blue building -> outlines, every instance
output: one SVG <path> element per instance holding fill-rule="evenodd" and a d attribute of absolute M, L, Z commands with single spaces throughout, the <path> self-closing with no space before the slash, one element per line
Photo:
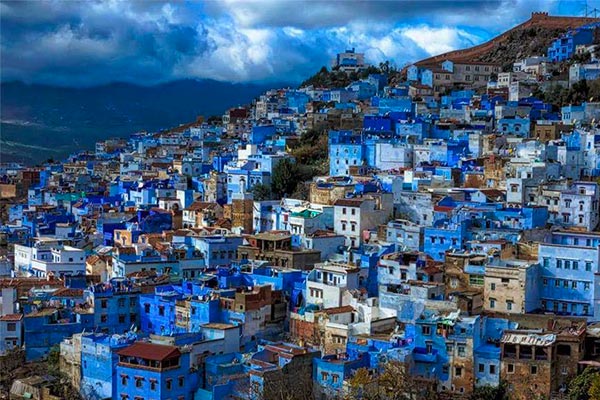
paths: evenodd
<path fill-rule="evenodd" d="M 85 330 L 92 330 L 94 327 L 94 315 L 84 310 L 76 312 L 66 309 L 45 308 L 25 315 L 24 322 L 24 340 L 26 344 L 26 360 L 31 361 L 43 359 L 48 356 L 50 349 L 54 346 L 59 344 L 64 339 Z"/>
<path fill-rule="evenodd" d="M 136 287 L 128 280 L 124 278 L 114 278 L 109 281 L 91 286 L 86 293 L 86 297 L 93 307 L 94 313 L 94 326 L 98 331 L 110 334 L 127 332 L 133 327 L 139 327 L 140 322 L 139 315 L 139 301 L 140 289 Z"/>
<path fill-rule="evenodd" d="M 552 42 L 547 52 L 549 59 L 554 62 L 561 62 L 570 59 L 575 53 L 576 47 L 579 45 L 588 45 L 593 43 L 595 30 L 599 25 L 597 22 L 592 24 L 586 25 L 570 31 L 566 33 L 559 38 Z"/>
<path fill-rule="evenodd" d="M 139 400 L 151 398 L 164 400 L 171 399 L 192 400 L 198 385 L 198 376 L 197 369 L 191 368 L 190 359 L 190 352 L 182 351 L 177 346 L 164 345 L 142 342 L 135 343 L 117 352 L 119 359 L 115 372 L 117 379 L 116 396 L 112 398 Z"/>
<path fill-rule="evenodd" d="M 118 362 L 118 358 L 117 351 L 132 344 L 135 340 L 135 335 L 111 335 L 92 333 L 86 333 L 81 336 L 81 374 L 80 391 L 83 397 L 91 400 L 110 399 L 118 399 L 117 394 L 117 376 L 114 372 Z"/>
<path fill-rule="evenodd" d="M 539 245 L 538 255 L 541 266 L 541 283 L 540 293 L 542 309 L 561 315 L 571 315 L 587 317 L 591 321 L 597 321 L 600 317 L 600 293 L 598 289 L 600 282 L 599 268 L 600 252 L 598 245 L 600 236 L 596 233 L 586 232 L 578 232 L 558 231 L 552 234 L 552 243 L 543 243 Z"/>

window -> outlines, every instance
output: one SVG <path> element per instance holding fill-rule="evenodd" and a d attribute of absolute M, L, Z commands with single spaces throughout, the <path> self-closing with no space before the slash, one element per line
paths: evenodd
<path fill-rule="evenodd" d="M 489 373 L 493 375 L 496 374 L 496 366 L 491 364 L 489 366 Z"/>
<path fill-rule="evenodd" d="M 544 257 L 543 260 L 543 266 L 547 268 L 548 268 L 550 263 L 550 259 L 546 257 Z"/>
<path fill-rule="evenodd" d="M 156 380 L 150 380 L 150 390 L 156 390 L 156 382 L 157 384 Z"/>
<path fill-rule="evenodd" d="M 126 323 L 125 322 L 125 315 L 121 314 L 118 316 L 118 320 L 120 324 Z"/>
<path fill-rule="evenodd" d="M 462 367 L 455 367 L 455 376 L 459 377 L 462 376 Z"/>
<path fill-rule="evenodd" d="M 495 308 L 495 306 L 496 300 L 491 298 L 490 299 L 490 308 L 493 308 L 491 309 Z"/>
<path fill-rule="evenodd" d="M 588 282 L 584 282 L 584 290 L 589 290 L 590 288 L 590 283 Z"/>
<path fill-rule="evenodd" d="M 480 363 L 478 366 L 478 369 L 479 373 L 483 373 L 485 370 L 485 365 Z"/>
<path fill-rule="evenodd" d="M 178 379 L 178 383 L 179 387 L 183 387 L 184 385 L 184 378 L 183 376 L 179 376 Z"/>
<path fill-rule="evenodd" d="M 577 281 L 572 281 L 572 285 L 571 283 L 573 289 L 576 289 L 577 287 Z"/>
<path fill-rule="evenodd" d="M 537 373 L 537 367 L 536 365 L 532 365 L 530 368 L 530 371 L 532 375 L 536 375 Z"/>
<path fill-rule="evenodd" d="M 136 297 L 131 297 L 129 303 L 130 303 L 130 307 L 132 307 L 136 306 Z"/>
<path fill-rule="evenodd" d="M 570 269 L 570 262 L 569 260 L 565 260 L 564 263 L 564 269 Z"/>
<path fill-rule="evenodd" d="M 11 331 L 12 332 L 16 331 L 16 323 L 8 323 L 7 326 L 7 331 Z"/>
<path fill-rule="evenodd" d="M 100 319 L 101 321 L 101 323 L 106 323 L 108 319 L 108 318 L 107 314 L 102 314 Z"/>
<path fill-rule="evenodd" d="M 150 313 L 150 304 L 146 303 L 145 305 L 144 303 L 144 312 L 146 313 Z"/>
<path fill-rule="evenodd" d="M 562 260 L 558 259 L 556 261 L 556 268 L 558 269 L 562 268 Z"/>
<path fill-rule="evenodd" d="M 514 364 L 507 364 L 507 373 L 511 374 L 514 373 Z"/>
<path fill-rule="evenodd" d="M 141 378 L 136 378 L 135 380 L 135 384 L 136 388 L 142 388 L 143 384 L 143 379 Z"/>
<path fill-rule="evenodd" d="M 457 350 L 458 356 L 463 357 L 467 356 L 466 355 L 465 346 L 464 344 L 460 344 L 457 346 Z"/>
<path fill-rule="evenodd" d="M 506 304 L 507 311 L 508 309 L 509 311 L 513 309 L 513 303 L 512 301 L 507 301 Z"/>
<path fill-rule="evenodd" d="M 490 284 L 490 288 L 493 292 L 496 288 L 496 284 L 495 283 L 492 283 Z"/>
<path fill-rule="evenodd" d="M 588 271 L 588 272 L 592 270 L 592 263 L 590 261 L 586 261 L 585 264 L 585 270 Z"/>
<path fill-rule="evenodd" d="M 127 386 L 128 376 L 126 375 L 122 375 L 121 378 L 121 382 L 123 386 Z"/>
<path fill-rule="evenodd" d="M 119 298 L 118 301 L 118 306 L 120 307 L 124 307 L 125 305 L 125 299 L 123 298 Z"/>
<path fill-rule="evenodd" d="M 547 278 L 543 278 L 543 286 L 547 286 L 548 282 L 548 279 Z"/>
<path fill-rule="evenodd" d="M 163 306 L 159 306 L 159 316 L 164 316 L 165 314 L 165 307 Z"/>
<path fill-rule="evenodd" d="M 560 279 L 555 279 L 555 287 L 559 287 L 560 285 Z"/>
<path fill-rule="evenodd" d="M 422 327 L 422 331 L 423 335 L 429 335 L 431 334 L 431 330 L 430 326 L 425 325 L 423 326 Z"/>
<path fill-rule="evenodd" d="M 469 277 L 469 281 L 470 285 L 482 285 L 484 284 L 484 280 L 483 276 L 475 275 L 470 275 Z"/>
<path fill-rule="evenodd" d="M 582 310 L 582 314 L 584 315 L 588 315 L 589 313 L 589 306 L 587 305 L 583 305 Z"/>
<path fill-rule="evenodd" d="M 170 378 L 166 379 L 166 388 L 167 390 L 171 390 L 172 388 L 172 380 L 173 379 Z"/>
<path fill-rule="evenodd" d="M 574 270 L 578 270 L 578 261 L 573 261 L 572 264 L 572 269 Z"/>
<path fill-rule="evenodd" d="M 353 208 L 351 210 L 351 215 L 356 215 L 356 210 L 357 209 Z"/>
<path fill-rule="evenodd" d="M 108 306 L 107 300 L 101 300 L 101 308 L 107 308 Z"/>
<path fill-rule="evenodd" d="M 431 341 L 427 341 L 426 344 L 426 350 L 427 354 L 431 354 L 433 349 L 433 345 Z"/>
<path fill-rule="evenodd" d="M 446 349 L 447 353 L 451 354 L 453 351 L 454 346 L 453 343 L 446 343 Z"/>

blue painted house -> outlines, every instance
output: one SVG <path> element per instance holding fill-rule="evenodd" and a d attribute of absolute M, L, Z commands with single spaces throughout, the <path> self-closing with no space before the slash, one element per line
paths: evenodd
<path fill-rule="evenodd" d="M 177 346 L 164 345 L 142 342 L 135 343 L 117 352 L 119 359 L 115 372 L 117 380 L 116 391 L 116 399 L 123 399 L 141 400 L 150 398 L 164 400 L 172 399 L 193 400 L 195 392 L 198 386 L 198 376 L 197 369 L 191 368 L 189 351 L 181 351 Z"/>

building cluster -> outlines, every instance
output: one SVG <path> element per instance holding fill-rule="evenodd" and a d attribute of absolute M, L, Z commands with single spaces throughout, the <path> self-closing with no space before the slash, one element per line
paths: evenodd
<path fill-rule="evenodd" d="M 73 154 L 67 161 L 35 167 L 1 164 L 0 357 L 40 361 L 58 353 L 59 367 L 85 399 L 164 399 L 289 398 L 335 398 L 348 392 L 359 369 L 376 376 L 395 363 L 421 388 L 431 388 L 452 398 L 465 398 L 480 388 L 504 383 L 513 398 L 548 398 L 565 392 L 570 381 L 587 366 L 600 367 L 600 205 L 600 130 L 596 125 L 600 103 L 589 102 L 556 109 L 522 89 L 542 84 L 553 63 L 571 58 L 592 42 L 594 29 L 580 28 L 553 42 L 547 56 L 515 61 L 513 72 L 504 72 L 495 64 L 442 62 L 438 67 L 410 65 L 406 82 L 390 85 L 385 74 L 372 74 L 343 88 L 272 89 L 247 106 L 229 109 L 218 123 L 200 123 L 155 133 L 137 133 L 126 139 L 111 139 L 97 143 L 95 150 Z M 306 198 L 255 199 L 254 187 L 271 185 L 274 171 L 283 160 L 296 161 L 293 155 L 300 136 L 310 130 L 323 131 L 328 143 L 328 174 L 312 178 Z M 336 67 L 352 72 L 365 70 L 364 56 L 352 49 L 336 57 Z M 47 377 L 15 380 L 10 396 L 43 392 Z M 573 66 L 580 78 L 588 79 L 589 64 Z"/>

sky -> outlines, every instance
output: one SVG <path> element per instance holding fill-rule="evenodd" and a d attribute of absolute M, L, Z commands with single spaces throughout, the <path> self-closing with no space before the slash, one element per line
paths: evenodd
<path fill-rule="evenodd" d="M 3 82 L 15 80 L 65 86 L 93 86 L 117 81 L 148 85 L 180 79 L 211 79 L 234 82 L 300 82 L 324 66 L 328 66 L 336 53 L 352 47 L 365 54 L 367 61 L 375 64 L 388 60 L 398 66 L 436 54 L 481 43 L 529 18 L 532 11 L 546 11 L 553 15 L 585 15 L 586 0 L 489 0 L 485 1 L 439 0 L 373 1 L 269 0 L 170 2 L 148 1 L 0 1 L 0 78 Z M 600 7 L 600 0 L 587 0 L 588 10 Z"/>

